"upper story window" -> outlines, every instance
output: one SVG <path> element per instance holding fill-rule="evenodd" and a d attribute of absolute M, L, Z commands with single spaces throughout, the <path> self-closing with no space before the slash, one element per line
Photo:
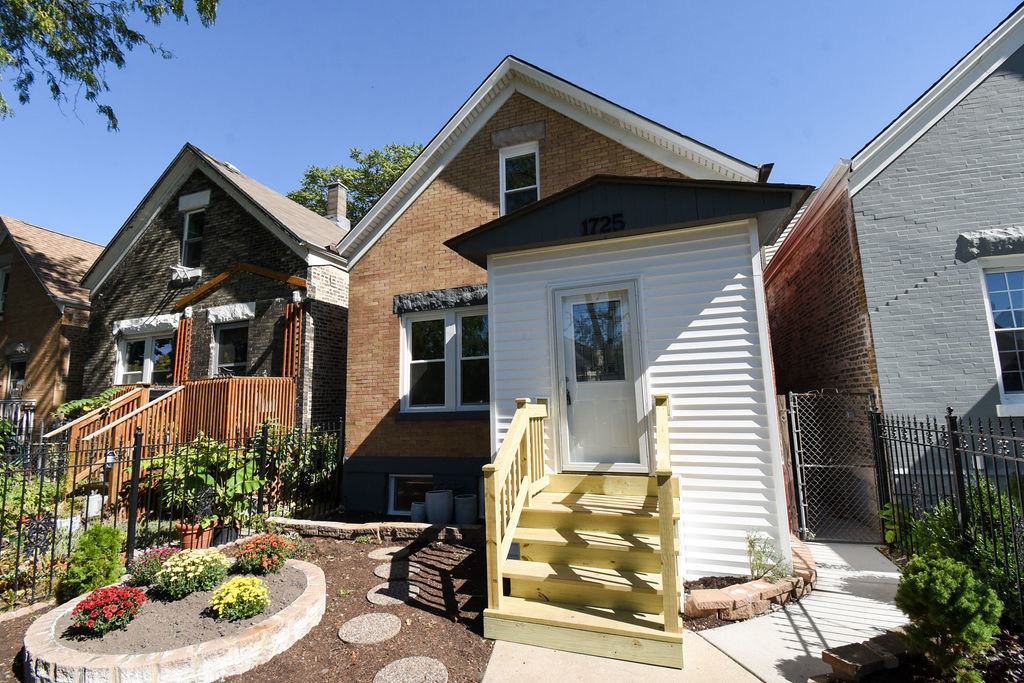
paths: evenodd
<path fill-rule="evenodd" d="M 410 411 L 424 411 L 485 410 L 489 404 L 488 326 L 486 309 L 467 309 L 463 311 L 445 311 L 410 314 L 404 318 L 402 409 Z"/>
<path fill-rule="evenodd" d="M 201 210 L 185 214 L 184 230 L 183 234 L 181 256 L 181 265 L 187 268 L 199 268 L 201 261 L 206 212 Z"/>
<path fill-rule="evenodd" d="M 538 143 L 533 142 L 500 150 L 501 215 L 508 214 L 539 199 L 539 182 Z"/>
<path fill-rule="evenodd" d="M 215 356 L 215 376 L 246 376 L 248 372 L 248 337 L 249 327 L 247 323 L 221 325 L 215 328 L 216 351 Z"/>
<path fill-rule="evenodd" d="M 134 384 L 138 383 L 163 384 L 170 384 L 172 380 L 174 352 L 174 337 L 172 332 L 162 332 L 151 336 L 126 338 L 120 342 L 119 347 L 116 384 Z"/>
<path fill-rule="evenodd" d="M 6 303 L 10 277 L 10 270 L 9 266 L 4 268 L 0 268 L 0 314 L 4 313 L 6 309 Z"/>
<path fill-rule="evenodd" d="M 8 360 L 8 378 L 6 394 L 6 399 L 17 399 L 22 398 L 24 389 L 27 372 L 27 359 L 24 357 L 12 358 Z"/>

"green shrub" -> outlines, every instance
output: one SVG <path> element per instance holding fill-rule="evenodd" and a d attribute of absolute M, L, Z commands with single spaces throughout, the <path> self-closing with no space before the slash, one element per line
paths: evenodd
<path fill-rule="evenodd" d="M 885 542 L 890 545 L 895 544 L 902 545 L 904 540 L 903 533 L 906 528 L 913 521 L 911 510 L 907 507 L 898 503 L 886 503 L 883 508 L 879 513 L 883 526 Z"/>
<path fill-rule="evenodd" d="M 223 579 L 231 562 L 222 552 L 210 548 L 200 550 L 183 550 L 165 560 L 163 567 L 155 576 L 155 582 L 165 594 L 173 599 L 180 599 L 193 592 L 211 590 Z"/>
<path fill-rule="evenodd" d="M 27 476 L 20 470 L 13 470 L 0 473 L 6 483 L 0 483 L 0 491 L 3 495 L 3 525 L 0 531 L 7 540 L 17 535 L 19 524 L 23 516 L 32 517 L 40 513 L 54 511 L 60 483 L 33 475 Z"/>
<path fill-rule="evenodd" d="M 763 532 L 757 531 L 747 531 L 747 553 L 751 580 L 765 579 L 774 582 L 792 574 L 792 566 L 784 559 L 771 538 Z"/>
<path fill-rule="evenodd" d="M 927 554 L 913 556 L 904 569 L 895 602 L 912 620 L 905 629 L 904 638 L 910 650 L 927 655 L 943 674 L 955 676 L 957 680 L 980 680 L 980 676 L 973 668 L 993 642 L 999 630 L 998 625 L 1003 607 L 994 590 L 985 586 L 968 566 L 933 550 Z"/>
<path fill-rule="evenodd" d="M 84 593 L 116 582 L 125 571 L 120 559 L 120 553 L 125 534 L 115 528 L 97 525 L 91 527 L 84 532 L 78 546 L 70 556 L 67 573 L 57 586 L 56 595 L 58 602 L 62 603 Z"/>

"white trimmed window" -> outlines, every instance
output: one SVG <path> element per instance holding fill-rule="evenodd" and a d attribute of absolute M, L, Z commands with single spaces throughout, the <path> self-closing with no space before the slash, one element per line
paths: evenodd
<path fill-rule="evenodd" d="M 128 384 L 147 383 L 161 385 L 170 384 L 172 380 L 174 353 L 174 331 L 167 331 L 148 336 L 140 336 L 126 337 L 119 342 L 118 349 L 117 376 L 114 384 Z"/>
<path fill-rule="evenodd" d="M 186 268 L 199 268 L 201 263 L 203 237 L 206 214 L 205 209 L 184 214 L 185 215 L 180 264 Z"/>
<path fill-rule="evenodd" d="M 22 398 L 27 374 L 27 358 L 23 356 L 19 357 L 11 358 L 8 361 L 8 376 L 6 396 L 7 399 L 17 399 Z"/>
<path fill-rule="evenodd" d="M 220 325 L 215 328 L 215 337 L 216 343 L 214 372 L 216 376 L 244 376 L 248 374 L 248 337 L 249 327 L 248 322 Z"/>
<path fill-rule="evenodd" d="M 402 409 L 409 412 L 429 411 L 484 410 L 489 407 L 488 326 L 486 309 L 467 309 L 459 311 L 448 311 L 408 314 L 403 318 L 402 371 Z"/>
<path fill-rule="evenodd" d="M 6 309 L 6 303 L 9 286 L 10 276 L 10 267 L 0 268 L 0 314 L 4 313 Z"/>
<path fill-rule="evenodd" d="M 537 141 L 500 149 L 499 160 L 501 196 L 501 214 L 505 215 L 538 200 L 539 196 L 539 149 Z"/>
<path fill-rule="evenodd" d="M 411 503 L 416 502 L 424 502 L 426 492 L 433 490 L 433 477 L 429 475 L 389 475 L 388 498 L 388 514 L 406 515 L 411 513 Z"/>

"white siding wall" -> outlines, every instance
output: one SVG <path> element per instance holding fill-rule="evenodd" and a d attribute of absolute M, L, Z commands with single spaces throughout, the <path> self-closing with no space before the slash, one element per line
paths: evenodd
<path fill-rule="evenodd" d="M 781 482 L 774 405 L 766 405 L 767 353 L 766 325 L 759 325 L 758 309 L 763 310 L 759 268 L 748 222 L 716 227 L 493 256 L 488 266 L 492 383 L 492 450 L 502 441 L 519 397 L 554 397 L 551 289 L 606 281 L 636 279 L 638 286 L 641 347 L 648 412 L 653 394 L 666 393 L 671 397 L 672 416 L 670 430 L 672 467 L 682 484 L 681 571 L 688 579 L 712 574 L 746 574 L 745 533 L 760 528 L 777 538 L 785 552 L 790 551 Z M 556 460 L 549 456 L 548 466 L 555 472 Z"/>

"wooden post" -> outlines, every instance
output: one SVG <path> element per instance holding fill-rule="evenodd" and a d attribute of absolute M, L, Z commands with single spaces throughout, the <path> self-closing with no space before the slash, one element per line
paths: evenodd
<path fill-rule="evenodd" d="M 665 395 L 655 395 L 655 413 L 657 440 L 656 455 L 656 473 L 658 492 L 659 526 L 662 572 L 663 607 L 665 631 L 669 633 L 679 633 L 681 629 L 679 610 L 680 605 L 676 545 L 675 503 L 672 490 L 672 478 L 668 424 L 670 413 L 669 397 Z"/>
<path fill-rule="evenodd" d="M 501 546 L 501 520 L 497 496 L 494 464 L 487 464 L 482 469 L 484 478 L 485 490 L 486 557 L 487 575 L 488 605 L 491 609 L 500 609 L 502 594 L 502 571 L 499 550 Z"/>

